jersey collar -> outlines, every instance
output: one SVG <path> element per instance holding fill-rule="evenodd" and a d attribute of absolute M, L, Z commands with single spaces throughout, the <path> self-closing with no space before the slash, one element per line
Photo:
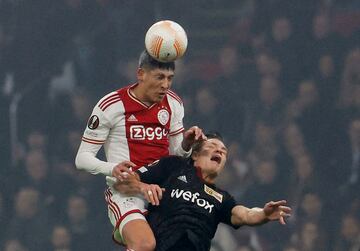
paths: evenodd
<path fill-rule="evenodd" d="M 155 103 L 151 105 L 150 106 L 146 104 L 140 100 L 134 95 L 132 93 L 130 90 L 134 88 L 138 85 L 138 83 L 134 83 L 136 84 L 132 84 L 127 90 L 127 93 L 130 98 L 137 103 L 145 108 L 149 109 L 156 105 L 156 103 Z"/>

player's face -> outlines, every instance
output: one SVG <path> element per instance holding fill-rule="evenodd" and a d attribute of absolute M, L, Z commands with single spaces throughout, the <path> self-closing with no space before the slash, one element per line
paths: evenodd
<path fill-rule="evenodd" d="M 217 139 L 207 139 L 204 143 L 199 153 L 195 155 L 194 160 L 195 165 L 201 168 L 203 175 L 207 176 L 211 179 L 215 179 L 224 168 L 226 162 L 227 156 L 227 149 L 223 142 Z"/>
<path fill-rule="evenodd" d="M 170 69 L 155 69 L 151 70 L 139 69 L 138 74 L 139 81 L 141 81 L 145 89 L 145 93 L 144 94 L 146 101 L 152 103 L 156 103 L 161 102 L 164 97 L 171 86 L 174 75 L 174 71 Z"/>

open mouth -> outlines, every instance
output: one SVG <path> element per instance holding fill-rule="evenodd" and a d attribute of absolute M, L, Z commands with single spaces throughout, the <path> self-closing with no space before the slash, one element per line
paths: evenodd
<path fill-rule="evenodd" d="M 211 161 L 214 161 L 219 164 L 221 163 L 221 156 L 217 155 L 215 155 L 211 157 Z"/>

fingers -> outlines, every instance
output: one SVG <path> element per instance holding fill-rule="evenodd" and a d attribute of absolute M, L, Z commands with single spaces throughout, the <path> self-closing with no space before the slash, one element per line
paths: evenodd
<path fill-rule="evenodd" d="M 153 197 L 152 198 L 152 193 L 151 189 L 149 189 L 147 184 L 143 184 L 146 186 L 143 188 L 141 188 L 141 191 L 144 197 L 148 202 L 152 204 L 155 203 Z"/>
<path fill-rule="evenodd" d="M 129 175 L 127 171 L 119 171 L 115 172 L 114 178 L 115 176 L 119 181 L 123 182 L 127 179 L 128 175 Z"/>
<path fill-rule="evenodd" d="M 273 201 L 269 202 L 269 205 L 273 207 L 286 205 L 287 201 L 285 200 L 282 200 L 278 201 L 273 202 L 275 201 Z"/>
<path fill-rule="evenodd" d="M 119 164 L 120 166 L 121 164 L 129 168 L 134 167 L 136 167 L 136 164 L 132 163 L 134 162 L 128 161 L 124 161 Z"/>
<path fill-rule="evenodd" d="M 148 200 L 148 202 L 152 204 L 152 205 L 156 205 L 156 201 L 154 197 L 155 197 L 154 194 L 151 189 L 147 190 L 146 192 Z"/>
<path fill-rule="evenodd" d="M 193 141 L 206 140 L 207 138 L 203 132 L 203 130 L 197 126 L 192 126 L 192 127 L 188 129 L 185 133 L 185 138 L 186 138 L 190 140 L 192 137 Z"/>
<path fill-rule="evenodd" d="M 156 186 L 155 189 L 159 200 L 161 200 L 163 195 L 163 190 L 158 186 Z"/>
<path fill-rule="evenodd" d="M 203 132 L 204 131 L 200 128 L 196 126 L 192 127 L 194 128 L 194 139 L 195 141 L 206 140 L 207 138 Z"/>
<path fill-rule="evenodd" d="M 203 138 L 204 136 L 205 138 L 205 136 L 200 128 L 196 126 L 194 129 L 194 137 L 195 141 L 197 141 Z"/>
<path fill-rule="evenodd" d="M 286 225 L 286 223 L 284 217 L 281 216 L 279 219 L 280 224 L 285 225 Z"/>
<path fill-rule="evenodd" d="M 149 197 L 152 198 L 152 204 L 157 206 L 158 204 L 159 206 L 159 198 L 156 190 L 152 185 L 151 190 L 148 191 Z"/>
<path fill-rule="evenodd" d="M 197 127 L 198 126 L 194 126 L 185 131 L 184 136 L 184 138 L 182 144 L 183 149 L 187 151 L 190 150 L 190 149 L 195 142 L 203 140 L 206 140 L 207 138 L 204 134 L 201 128 Z"/>
<path fill-rule="evenodd" d="M 286 225 L 285 219 L 286 217 L 290 217 L 291 215 L 282 211 L 280 213 L 279 221 L 282 225 Z"/>
<path fill-rule="evenodd" d="M 157 185 L 150 184 L 152 185 L 147 185 L 146 188 L 143 189 L 143 194 L 146 200 L 151 204 L 155 206 L 158 206 L 160 203 L 161 198 L 162 200 L 162 196 L 164 189 L 161 188 Z"/>
<path fill-rule="evenodd" d="M 284 206 L 279 206 L 279 209 L 284 212 L 288 214 L 291 213 L 292 209 L 290 207 Z"/>
<path fill-rule="evenodd" d="M 269 210 L 274 210 L 274 209 L 282 207 L 287 208 L 291 210 L 289 207 L 285 207 L 284 205 L 286 205 L 287 201 L 285 200 L 282 200 L 278 201 L 271 201 L 267 203 L 266 203 L 264 208 L 268 211 Z"/>
<path fill-rule="evenodd" d="M 132 162 L 130 161 L 124 161 L 120 163 L 113 168 L 112 173 L 113 177 L 114 177 L 120 180 L 120 181 L 124 181 L 124 179 L 126 179 L 128 175 L 132 175 L 133 173 L 131 169 L 132 168 L 137 166 Z"/>
<path fill-rule="evenodd" d="M 292 210 L 290 207 L 286 206 L 287 201 L 285 200 L 282 200 L 278 201 L 271 201 L 265 204 L 264 211 L 268 218 L 268 219 L 273 220 L 279 220 L 280 224 L 284 225 L 286 224 L 285 219 L 286 218 L 291 216 L 291 212 Z"/>

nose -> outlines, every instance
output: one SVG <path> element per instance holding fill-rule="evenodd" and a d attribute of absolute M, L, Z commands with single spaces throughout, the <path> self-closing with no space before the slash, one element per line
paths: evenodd
<path fill-rule="evenodd" d="M 161 87 L 166 90 L 168 90 L 170 87 L 171 82 L 169 80 L 165 79 L 162 83 Z"/>
<path fill-rule="evenodd" d="M 221 148 L 217 148 L 215 152 L 220 154 L 220 156 L 223 152 L 222 153 Z"/>

